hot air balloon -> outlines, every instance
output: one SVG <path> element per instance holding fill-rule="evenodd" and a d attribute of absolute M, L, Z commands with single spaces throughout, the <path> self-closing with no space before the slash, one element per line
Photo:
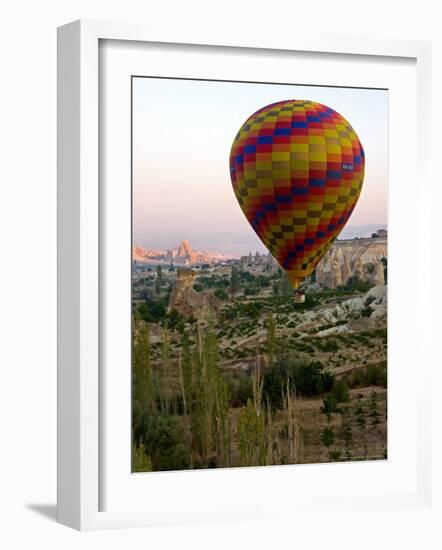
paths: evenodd
<path fill-rule="evenodd" d="M 240 128 L 233 142 L 230 154 L 230 174 L 235 195 L 244 214 L 258 236 L 269 251 L 286 273 L 296 294 L 301 294 L 298 289 L 304 278 L 312 274 L 316 266 L 346 224 L 358 200 L 363 183 L 365 158 L 362 145 L 355 131 L 344 117 L 326 105 L 306 100 L 285 100 L 265 106 L 250 116 Z"/>

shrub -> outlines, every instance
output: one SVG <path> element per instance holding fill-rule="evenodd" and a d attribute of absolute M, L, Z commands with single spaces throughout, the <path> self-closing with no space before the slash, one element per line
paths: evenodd
<path fill-rule="evenodd" d="M 259 318 L 262 309 L 262 305 L 258 302 L 251 302 L 243 305 L 243 310 L 245 314 L 249 317 L 253 319 L 255 319 Z"/>
<path fill-rule="evenodd" d="M 329 452 L 329 456 L 331 460 L 336 462 L 340 460 L 341 454 L 342 453 L 338 450 L 334 450 L 336 451 L 331 451 Z"/>
<path fill-rule="evenodd" d="M 326 343 L 322 346 L 322 350 L 326 352 L 328 352 L 335 353 L 337 350 L 338 352 L 339 347 L 336 341 L 333 340 L 329 340 L 325 342 Z"/>
<path fill-rule="evenodd" d="M 364 281 L 363 281 L 356 276 L 353 276 L 348 279 L 344 287 L 347 291 L 348 290 L 363 292 L 367 292 L 373 285 Z"/>
<path fill-rule="evenodd" d="M 251 282 L 255 281 L 255 277 L 253 274 L 248 271 L 239 271 L 238 275 L 240 280 L 243 282 Z"/>
<path fill-rule="evenodd" d="M 256 287 L 253 286 L 249 286 L 245 288 L 244 293 L 247 296 L 257 295 L 259 293 L 259 289 Z"/>
<path fill-rule="evenodd" d="M 135 436 L 144 446 L 146 455 L 150 458 L 153 471 L 164 470 L 175 470 L 188 469 L 190 462 L 190 458 L 189 451 L 184 441 L 184 434 L 183 429 L 176 416 L 168 415 L 161 415 L 157 414 L 151 415 L 146 414 L 143 418 L 142 422 Z"/>
<path fill-rule="evenodd" d="M 139 305 L 138 310 L 141 319 L 147 322 L 160 322 L 164 320 L 166 316 L 167 312 L 167 304 L 166 300 L 162 299 L 155 300 L 149 298 Z"/>
<path fill-rule="evenodd" d="M 214 291 L 215 298 L 216 297 L 219 299 L 224 301 L 228 299 L 228 296 L 224 289 L 219 288 Z"/>
<path fill-rule="evenodd" d="M 368 306 L 361 310 L 361 316 L 364 317 L 370 317 L 374 310 L 371 306 Z"/>
<path fill-rule="evenodd" d="M 152 471 L 152 462 L 149 456 L 146 454 L 145 449 L 143 444 L 138 445 L 132 444 L 132 468 L 134 472 L 145 472 Z"/>
<path fill-rule="evenodd" d="M 256 279 L 256 283 L 262 288 L 266 288 L 270 286 L 270 282 L 269 278 L 262 275 L 258 275 Z"/>

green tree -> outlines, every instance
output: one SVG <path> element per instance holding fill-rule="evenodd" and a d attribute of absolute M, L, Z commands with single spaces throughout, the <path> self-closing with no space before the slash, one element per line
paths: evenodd
<path fill-rule="evenodd" d="M 335 382 L 335 375 L 330 370 L 324 369 L 321 374 L 322 384 L 322 391 L 328 392 L 333 390 Z"/>
<path fill-rule="evenodd" d="M 366 306 L 368 307 L 363 308 L 360 313 L 362 317 L 370 317 L 374 310 L 371 306 Z"/>
<path fill-rule="evenodd" d="M 323 347 L 323 351 L 330 352 L 331 352 L 332 356 L 339 350 L 339 347 L 336 341 L 334 340 L 328 340 L 324 345 Z"/>
<path fill-rule="evenodd" d="M 280 293 L 280 285 L 279 281 L 274 281 L 272 285 L 273 294 L 276 296 L 278 296 Z"/>
<path fill-rule="evenodd" d="M 230 397 L 228 385 L 221 373 L 218 363 L 218 351 L 215 333 L 212 324 L 204 337 L 201 328 L 198 326 L 196 351 L 193 357 L 193 370 L 190 412 L 189 411 L 194 449 L 199 458 L 199 462 L 206 466 L 210 464 L 221 467 L 229 465 L 230 457 L 230 448 L 231 428 L 229 415 Z"/>
<path fill-rule="evenodd" d="M 259 466 L 265 464 L 266 457 L 265 418 L 264 414 L 260 414 L 251 400 L 249 399 L 246 405 L 241 412 L 238 423 L 238 443 L 241 459 L 241 465 L 246 466 Z"/>
<path fill-rule="evenodd" d="M 171 329 L 183 333 L 185 326 L 184 320 L 176 308 L 172 308 L 167 314 L 166 316 L 167 322 L 167 326 Z"/>
<path fill-rule="evenodd" d="M 259 292 L 259 288 L 255 286 L 247 286 L 244 291 L 245 296 L 253 296 L 258 294 Z"/>
<path fill-rule="evenodd" d="M 240 281 L 238 267 L 234 264 L 231 269 L 230 291 L 232 300 L 233 300 L 235 296 L 239 289 L 239 283 Z"/>
<path fill-rule="evenodd" d="M 133 472 L 145 472 L 152 471 L 152 462 L 150 458 L 146 453 L 144 444 L 134 444 L 133 442 L 132 449 L 132 468 Z"/>
<path fill-rule="evenodd" d="M 135 437 L 137 436 L 143 415 L 147 413 L 151 414 L 155 412 L 156 407 L 154 386 L 151 366 L 150 349 L 150 326 L 142 321 L 135 325 L 134 338 L 132 383 L 133 397 L 133 428 Z"/>
<path fill-rule="evenodd" d="M 375 427 L 380 423 L 379 416 L 376 392 L 372 391 L 370 395 L 369 408 L 369 416 L 371 420 L 371 424 L 374 428 Z"/>
<path fill-rule="evenodd" d="M 169 332 L 166 326 L 164 326 L 162 334 L 161 361 L 161 407 L 163 414 L 170 412 L 170 343 Z"/>
<path fill-rule="evenodd" d="M 327 448 L 331 446 L 334 442 L 335 441 L 335 437 L 333 429 L 329 427 L 325 427 L 321 435 L 321 441 Z"/>
<path fill-rule="evenodd" d="M 338 408 L 336 401 L 333 395 L 327 395 L 323 400 L 323 404 L 320 409 L 322 413 L 326 415 L 328 423 L 330 423 L 331 417 L 332 414 L 341 412 Z"/>
<path fill-rule="evenodd" d="M 276 324 L 273 315 L 270 315 L 267 320 L 267 333 L 266 350 L 269 364 L 272 364 L 273 362 L 276 350 Z"/>
<path fill-rule="evenodd" d="M 346 379 L 341 379 L 336 381 L 333 388 L 333 396 L 337 403 L 346 403 L 350 401 L 348 385 Z"/>
<path fill-rule="evenodd" d="M 221 300 L 224 301 L 228 299 L 228 296 L 226 292 L 221 288 L 217 289 L 214 292 L 215 297 L 216 297 Z"/>
<path fill-rule="evenodd" d="M 287 428 L 288 452 L 288 462 L 292 464 L 302 462 L 303 444 L 301 425 L 297 402 L 297 398 L 295 392 L 290 392 L 290 388 L 289 381 L 287 381 L 287 388 L 283 400 L 283 408 L 286 430 Z"/>
<path fill-rule="evenodd" d="M 190 464 L 190 455 L 188 447 L 185 442 L 184 431 L 177 417 L 169 414 L 156 414 L 154 415 L 146 415 L 143 420 L 143 441 L 146 455 L 151 459 L 153 471 L 166 470 L 177 470 L 188 469 Z"/>
<path fill-rule="evenodd" d="M 182 394 L 184 410 L 185 416 L 191 412 L 192 404 L 193 378 L 193 369 L 192 358 L 188 334 L 184 333 L 181 339 L 181 349 L 179 359 L 179 366 L 182 390 Z"/>
<path fill-rule="evenodd" d="M 281 294 L 284 296 L 290 296 L 293 292 L 293 288 L 287 275 L 285 271 L 281 271 L 281 279 L 280 283 L 281 287 Z"/>
<path fill-rule="evenodd" d="M 255 320 L 259 318 L 262 310 L 262 304 L 257 301 L 252 302 L 244 303 L 242 309 L 243 313 L 250 318 Z"/>
<path fill-rule="evenodd" d="M 263 390 L 265 401 L 269 403 L 273 409 L 278 409 L 282 408 L 282 396 L 286 389 L 287 380 L 289 380 L 290 387 L 290 391 L 308 397 L 322 393 L 326 391 L 331 391 L 334 383 L 334 374 L 324 369 L 323 365 L 317 361 L 310 361 L 307 356 L 290 353 L 280 353 L 275 356 L 272 365 L 271 363 L 264 373 Z"/>
<path fill-rule="evenodd" d="M 361 399 L 359 399 L 357 405 L 355 412 L 356 419 L 356 423 L 362 430 L 365 426 L 366 424 L 365 414 L 365 410 L 363 409 Z"/>
<path fill-rule="evenodd" d="M 340 460 L 341 456 L 341 451 L 337 450 L 334 450 L 329 452 L 329 457 L 331 461 L 335 461 L 336 462 Z"/>
<path fill-rule="evenodd" d="M 353 441 L 353 436 L 351 422 L 349 416 L 348 408 L 345 408 L 342 412 L 342 422 L 341 433 L 340 435 L 344 443 L 345 447 L 345 454 L 347 459 L 351 457 L 350 447 Z"/>
<path fill-rule="evenodd" d="M 148 323 L 155 322 L 163 322 L 167 315 L 167 302 L 163 299 L 154 300 L 147 297 L 144 302 L 139 305 L 138 310 L 138 316 L 146 322 Z"/>
<path fill-rule="evenodd" d="M 230 419 L 228 415 L 230 400 L 228 386 L 221 373 L 218 363 L 218 347 L 215 333 L 212 324 L 204 340 L 203 357 L 203 363 L 206 391 L 207 395 L 205 400 L 208 407 L 212 429 L 212 442 L 217 458 L 217 464 L 221 467 L 229 465 L 230 451 Z"/>
<path fill-rule="evenodd" d="M 324 391 L 328 391 L 330 387 L 334 382 L 334 375 L 323 369 L 323 365 L 319 361 L 314 361 L 307 364 L 301 365 L 297 370 L 295 378 L 297 390 L 303 395 L 308 396 L 316 395 Z M 324 382 L 326 382 L 326 389 L 324 386 Z"/>
<path fill-rule="evenodd" d="M 156 275 L 155 288 L 156 294 L 160 294 L 163 280 L 162 275 L 162 269 L 161 265 L 157 265 L 156 270 Z"/>

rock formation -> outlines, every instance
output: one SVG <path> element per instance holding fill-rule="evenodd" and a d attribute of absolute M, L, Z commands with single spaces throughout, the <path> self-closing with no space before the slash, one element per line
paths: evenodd
<path fill-rule="evenodd" d="M 176 309 L 184 318 L 205 319 L 215 315 L 221 306 L 221 302 L 211 292 L 196 292 L 193 288 L 196 273 L 192 270 L 179 268 L 177 271 L 177 277 L 175 285 L 172 290 L 169 303 L 169 309 Z"/>
<path fill-rule="evenodd" d="M 180 244 L 177 251 L 177 256 L 185 258 L 191 258 L 194 254 L 194 253 L 190 244 L 188 240 L 183 240 Z"/>
<path fill-rule="evenodd" d="M 209 251 L 199 250 L 193 249 L 188 240 L 183 240 L 177 248 L 169 250 L 148 249 L 138 246 L 133 247 L 133 260 L 139 263 L 168 263 L 172 262 L 179 265 L 190 265 L 200 263 L 213 263 L 228 260 L 233 258 L 233 256 Z"/>
<path fill-rule="evenodd" d="M 351 277 L 356 277 L 363 281 L 376 285 L 382 285 L 386 283 L 384 276 L 384 263 L 387 257 L 387 239 L 376 238 L 378 239 L 357 239 L 342 241 L 335 241 L 316 267 L 316 282 L 321 285 L 330 288 L 335 288 L 341 285 L 345 285 Z"/>

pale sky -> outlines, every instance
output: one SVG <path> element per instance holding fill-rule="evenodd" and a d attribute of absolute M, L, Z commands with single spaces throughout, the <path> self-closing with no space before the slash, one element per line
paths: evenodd
<path fill-rule="evenodd" d="M 306 99 L 322 103 L 336 110 L 350 122 L 362 142 L 366 157 L 366 172 L 360 199 L 346 227 L 349 232 L 355 227 L 371 224 L 383 226 L 387 223 L 388 151 L 388 91 L 305 86 L 143 78 L 133 78 L 133 214 L 134 244 L 151 248 L 173 248 L 186 238 L 194 248 L 238 254 L 265 249 L 245 218 L 234 196 L 229 173 L 229 155 L 231 146 L 237 132 L 246 119 L 257 110 L 273 102 L 289 99 Z"/>

